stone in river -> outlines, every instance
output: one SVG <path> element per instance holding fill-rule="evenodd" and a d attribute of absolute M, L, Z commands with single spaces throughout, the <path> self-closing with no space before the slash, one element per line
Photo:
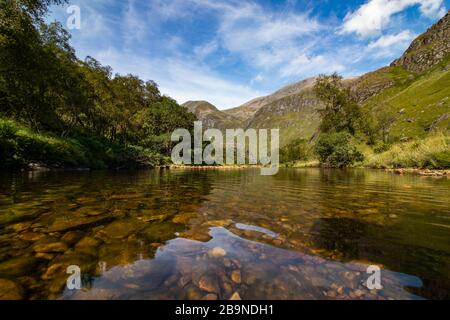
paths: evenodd
<path fill-rule="evenodd" d="M 78 242 L 83 236 L 83 232 L 77 231 L 70 231 L 66 233 L 65 233 L 61 239 L 64 242 L 70 245 L 71 245 Z"/>
<path fill-rule="evenodd" d="M 235 270 L 231 273 L 231 277 L 232 281 L 238 284 L 242 283 L 241 282 L 241 272 L 239 270 Z"/>
<path fill-rule="evenodd" d="M 186 224 L 191 220 L 194 215 L 193 213 L 184 213 L 182 214 L 176 215 L 172 220 L 173 223 L 178 224 Z"/>
<path fill-rule="evenodd" d="M 217 280 L 210 276 L 205 275 L 201 277 L 199 281 L 198 286 L 201 290 L 211 293 L 218 293 L 219 289 L 218 287 Z"/>
<path fill-rule="evenodd" d="M 57 263 L 48 267 L 48 268 L 45 273 L 42 277 L 43 280 L 47 280 L 52 279 L 58 276 L 64 275 L 65 274 L 67 269 L 67 265 L 59 263 Z"/>
<path fill-rule="evenodd" d="M 0 263 L 0 276 L 16 276 L 27 275 L 34 267 L 37 261 L 34 257 L 26 257 L 22 256 L 17 258 L 11 259 L 4 262 Z"/>
<path fill-rule="evenodd" d="M 242 300 L 238 292 L 235 292 L 230 298 L 229 300 L 237 300 L 235 301 L 239 300 Z"/>
<path fill-rule="evenodd" d="M 219 247 L 216 247 L 214 248 L 208 252 L 208 255 L 212 257 L 222 257 L 226 255 L 227 253 L 223 248 Z"/>
<path fill-rule="evenodd" d="M 187 300 L 200 300 L 202 296 L 201 293 L 201 291 L 197 288 L 193 286 L 189 286 L 187 290 L 186 291 L 186 296 Z"/>
<path fill-rule="evenodd" d="M 99 246 L 101 242 L 101 241 L 91 237 L 87 236 L 78 241 L 77 244 L 75 246 L 76 249 L 95 248 Z"/>
<path fill-rule="evenodd" d="M 30 228 L 32 223 L 30 222 L 24 222 L 20 223 L 17 223 L 9 226 L 8 228 L 10 228 L 14 230 L 16 232 L 21 232 L 26 230 Z"/>
<path fill-rule="evenodd" d="M 35 257 L 39 259 L 48 260 L 48 261 L 52 260 L 55 256 L 54 254 L 48 253 L 36 253 Z"/>
<path fill-rule="evenodd" d="M 110 220 L 112 218 L 108 216 L 92 217 L 80 217 L 74 216 L 69 219 L 65 216 L 60 216 L 62 217 L 57 217 L 49 227 L 47 232 L 53 232 L 68 231 L 77 228 L 86 227 L 90 225 L 104 223 Z"/>
<path fill-rule="evenodd" d="M 113 222 L 104 228 L 101 232 L 103 234 L 112 239 L 122 239 L 127 237 L 134 232 L 137 228 L 136 224 L 132 221 L 131 221 L 118 220 Z"/>
<path fill-rule="evenodd" d="M 66 243 L 62 242 L 53 242 L 51 243 L 46 243 L 36 244 L 33 248 L 34 251 L 38 253 L 62 253 L 68 250 L 68 247 Z"/>
<path fill-rule="evenodd" d="M 218 300 L 218 296 L 215 294 L 210 293 L 210 294 L 205 295 L 202 299 L 203 300 L 209 300 L 213 301 L 214 300 Z"/>
<path fill-rule="evenodd" d="M 23 299 L 23 291 L 21 287 L 16 283 L 12 281 L 4 279 L 0 279 L 0 300 L 19 300 Z"/>
<path fill-rule="evenodd" d="M 19 238 L 22 240 L 33 242 L 41 239 L 45 236 L 44 235 L 40 233 L 28 232 L 20 235 Z"/>

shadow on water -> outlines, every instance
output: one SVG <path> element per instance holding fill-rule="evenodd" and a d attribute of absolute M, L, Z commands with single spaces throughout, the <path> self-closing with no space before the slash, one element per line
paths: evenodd
<path fill-rule="evenodd" d="M 388 235 L 399 235 L 398 226 L 383 226 L 350 218 L 323 218 L 316 221 L 311 230 L 314 246 L 318 248 L 341 253 L 341 261 L 373 261 L 389 270 L 401 270 L 405 273 L 417 275 L 424 283 L 420 288 L 408 288 L 409 291 L 420 296 L 431 297 L 438 299 L 446 299 L 450 298 L 449 260 L 442 260 L 442 256 L 449 256 L 444 252 L 419 246 L 415 246 L 395 241 Z M 427 234 L 418 233 L 417 237 L 427 238 Z M 420 264 L 415 263 L 420 260 Z"/>

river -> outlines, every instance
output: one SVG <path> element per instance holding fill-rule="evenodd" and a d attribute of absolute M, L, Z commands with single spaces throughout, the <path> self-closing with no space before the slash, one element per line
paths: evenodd
<path fill-rule="evenodd" d="M 369 170 L 284 169 L 274 176 L 261 176 L 259 170 L 202 170 L 177 169 L 173 170 L 74 172 L 29 172 L 0 175 L 0 298 L 47 299 L 421 299 L 450 299 L 450 180 L 445 177 L 400 176 L 381 171 Z M 79 267 L 82 287 L 71 291 L 67 285 L 69 265 Z M 382 289 L 368 288 L 369 266 L 379 266 Z"/>

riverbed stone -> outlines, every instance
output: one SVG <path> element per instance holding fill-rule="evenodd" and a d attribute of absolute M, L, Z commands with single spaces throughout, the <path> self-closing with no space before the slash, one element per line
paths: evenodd
<path fill-rule="evenodd" d="M 107 236 L 107 238 L 114 239 L 122 239 L 127 237 L 135 231 L 137 227 L 134 221 L 118 220 L 117 220 L 106 226 L 100 233 Z"/>
<path fill-rule="evenodd" d="M 238 292 L 234 292 L 232 296 L 231 296 L 229 300 L 232 300 L 237 301 L 242 300 L 239 293 Z"/>
<path fill-rule="evenodd" d="M 18 284 L 10 280 L 4 279 L 0 279 L 0 300 L 22 300 L 24 297 L 24 295 L 22 287 Z"/>
<path fill-rule="evenodd" d="M 198 286 L 201 290 L 211 293 L 218 293 L 219 291 L 217 280 L 213 278 L 214 277 L 207 275 L 205 275 L 201 277 L 199 281 Z"/>
<path fill-rule="evenodd" d="M 197 288 L 193 286 L 189 286 L 186 291 L 186 298 L 189 300 L 200 300 L 202 296 L 202 295 L 201 291 Z"/>
<path fill-rule="evenodd" d="M 233 270 L 231 274 L 231 278 L 234 283 L 239 284 L 241 283 L 241 274 L 240 270 Z"/>
<path fill-rule="evenodd" d="M 65 233 L 61 239 L 64 242 L 70 245 L 72 245 L 78 242 L 83 236 L 83 232 L 79 231 L 70 231 L 66 233 Z"/>
<path fill-rule="evenodd" d="M 226 256 L 227 252 L 222 248 L 220 247 L 216 247 L 208 251 L 208 255 L 212 257 L 219 258 L 217 257 L 222 257 Z"/>
<path fill-rule="evenodd" d="M 27 275 L 34 267 L 37 261 L 34 257 L 26 256 L 22 256 L 20 257 L 11 259 L 0 263 L 0 276 L 16 276 Z"/>
<path fill-rule="evenodd" d="M 68 247 L 66 243 L 62 242 L 51 242 L 49 243 L 45 243 L 37 244 L 33 246 L 33 250 L 38 253 L 63 253 L 68 250 Z"/>
<path fill-rule="evenodd" d="M 19 237 L 20 239 L 25 241 L 34 242 L 39 240 L 45 237 L 46 236 L 41 233 L 32 232 L 28 232 L 21 234 Z"/>

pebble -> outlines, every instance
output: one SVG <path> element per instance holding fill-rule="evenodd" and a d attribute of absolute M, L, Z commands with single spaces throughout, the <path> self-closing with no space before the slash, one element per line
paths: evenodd
<path fill-rule="evenodd" d="M 205 295 L 202 299 L 203 300 L 218 300 L 218 296 L 215 294 L 210 293 L 210 294 Z"/>
<path fill-rule="evenodd" d="M 242 300 L 238 292 L 235 292 L 230 298 L 229 300 L 237 300 L 235 301 L 239 300 Z"/>
<path fill-rule="evenodd" d="M 212 257 L 222 257 L 226 255 L 227 253 L 223 248 L 219 247 L 216 247 L 214 248 L 208 252 L 208 255 Z"/>
<path fill-rule="evenodd" d="M 202 276 L 199 281 L 198 286 L 201 290 L 211 293 L 216 293 L 219 291 L 218 288 L 217 281 L 211 277 L 209 276 Z"/>
<path fill-rule="evenodd" d="M 37 244 L 33 247 L 34 251 L 40 253 L 62 253 L 68 250 L 68 245 L 63 242 L 52 242 L 54 243 L 49 243 Z"/>
<path fill-rule="evenodd" d="M 241 272 L 238 270 L 234 270 L 231 274 L 231 278 L 234 283 L 240 284 L 241 282 Z"/>
<path fill-rule="evenodd" d="M 2 279 L 0 279 L 0 300 L 22 300 L 23 298 L 23 291 L 20 285 L 10 280 Z"/>

